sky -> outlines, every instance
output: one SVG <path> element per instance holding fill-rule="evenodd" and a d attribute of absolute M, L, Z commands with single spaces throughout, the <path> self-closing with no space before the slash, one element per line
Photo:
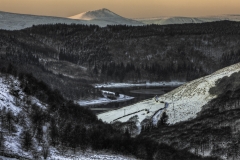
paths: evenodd
<path fill-rule="evenodd" d="M 95 10 L 103 8 L 106 8 L 122 16 L 129 18 L 146 18 L 150 17 L 171 16 L 181 16 L 192 17 L 207 16 L 229 14 L 240 14 L 240 0 L 0 0 L 0 11 L 28 14 L 67 17 L 91 10 Z"/>

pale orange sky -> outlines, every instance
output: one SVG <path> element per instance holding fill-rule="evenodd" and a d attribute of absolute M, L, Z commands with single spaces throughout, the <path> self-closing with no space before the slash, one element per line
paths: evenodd
<path fill-rule="evenodd" d="M 240 0 L 0 0 L 0 11 L 29 14 L 40 15 L 56 16 L 63 17 L 67 17 L 87 11 L 99 9 L 106 8 L 122 16 L 130 18 L 160 17 L 161 16 L 186 16 L 191 17 L 212 15 L 233 14 L 240 14 Z"/>

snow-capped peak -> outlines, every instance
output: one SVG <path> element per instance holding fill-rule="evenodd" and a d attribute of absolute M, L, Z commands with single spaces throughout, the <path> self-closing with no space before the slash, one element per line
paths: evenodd
<path fill-rule="evenodd" d="M 120 16 L 109 10 L 105 8 L 104 8 L 97 10 L 89 11 L 82 13 L 69 17 L 69 18 L 73 19 L 88 20 L 94 20 L 98 19 L 98 20 L 102 19 L 117 18 L 124 18 Z"/>

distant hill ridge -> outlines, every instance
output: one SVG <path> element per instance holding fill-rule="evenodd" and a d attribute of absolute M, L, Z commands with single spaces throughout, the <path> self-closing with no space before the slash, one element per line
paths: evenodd
<path fill-rule="evenodd" d="M 160 17 L 148 18 L 144 18 L 134 19 L 141 22 L 145 24 L 157 24 L 162 25 L 173 24 L 177 24 L 194 23 L 203 23 L 207 22 L 222 21 L 226 20 L 233 21 L 240 21 L 240 15 L 218 15 L 220 16 L 215 16 L 197 17 L 182 17 L 178 16 L 174 17 Z"/>
<path fill-rule="evenodd" d="M 236 21 L 240 21 L 240 15 L 223 15 L 219 16 L 197 17 L 163 17 L 136 19 L 131 19 L 123 17 L 103 7 L 102 9 L 84 12 L 67 18 L 61 17 L 45 16 L 33 15 L 13 13 L 4 12 L 0 11 L 0 29 L 11 30 L 19 30 L 30 27 L 33 25 L 48 24 L 55 24 L 59 23 L 68 24 L 74 24 L 97 25 L 101 27 L 105 27 L 108 25 L 120 25 L 139 26 L 149 24 L 156 24 L 161 25 L 176 24 L 195 23 L 199 23 L 219 21 L 225 20 Z"/>
<path fill-rule="evenodd" d="M 138 21 L 122 17 L 114 13 L 109 10 L 104 8 L 99 10 L 86 12 L 68 18 L 58 17 L 44 16 L 34 15 L 22 14 L 3 12 L 0 11 L 0 29 L 11 30 L 20 30 L 25 28 L 32 27 L 32 25 L 49 24 L 55 24 L 59 23 L 70 24 L 76 23 L 75 24 L 96 25 L 101 26 L 99 27 L 104 27 L 108 25 L 123 25 L 136 26 L 143 25 L 143 23 Z"/>

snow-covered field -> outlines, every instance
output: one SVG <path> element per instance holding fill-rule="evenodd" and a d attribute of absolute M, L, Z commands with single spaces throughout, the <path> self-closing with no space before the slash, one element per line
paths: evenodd
<path fill-rule="evenodd" d="M 94 87 L 97 88 L 120 88 L 135 87 L 141 87 L 145 86 L 154 87 L 169 86 L 179 86 L 187 82 L 170 81 L 172 82 L 155 82 L 139 83 L 114 83 L 98 84 L 94 84 Z"/>
<path fill-rule="evenodd" d="M 84 106 L 95 105 L 102 104 L 106 104 L 114 102 L 121 102 L 130 100 L 134 98 L 134 97 L 127 96 L 127 95 L 120 94 L 118 95 L 120 96 L 115 99 L 111 99 L 107 97 L 107 94 L 115 94 L 114 92 L 106 91 L 102 91 L 102 93 L 104 97 L 100 98 L 100 97 L 96 99 L 86 100 L 81 100 L 77 102 L 79 105 Z"/>
<path fill-rule="evenodd" d="M 185 121 L 196 117 L 198 112 L 200 112 L 203 106 L 215 97 L 209 94 L 209 89 L 215 86 L 216 81 L 226 76 L 230 76 L 232 73 L 240 71 L 240 63 L 236 64 L 217 71 L 212 74 L 195 80 L 185 84 L 175 89 L 170 92 L 159 97 L 159 101 L 157 103 L 154 98 L 140 102 L 136 104 L 125 107 L 115 110 L 103 113 L 98 115 L 98 118 L 104 121 L 109 123 L 117 119 L 122 122 L 126 122 L 130 117 L 137 115 L 139 118 L 139 122 L 143 121 L 145 118 L 149 118 L 153 115 L 160 109 L 164 107 L 164 102 L 170 103 L 166 111 L 166 112 L 169 117 L 168 123 L 173 124 L 181 121 Z M 136 111 L 142 110 L 140 113 Z M 129 116 L 123 116 L 125 115 L 129 114 Z M 145 111 L 145 109 L 150 111 Z"/>
<path fill-rule="evenodd" d="M 95 151 L 87 150 L 87 151 L 83 153 L 84 152 L 77 152 L 74 154 L 67 154 L 64 156 L 63 156 L 54 150 L 50 150 L 52 151 L 51 154 L 52 155 L 51 158 L 48 159 L 51 160 L 49 159 L 54 160 L 135 160 L 135 158 L 128 156 L 119 155 L 115 154 L 108 153 L 101 151 L 97 152 Z"/>
<path fill-rule="evenodd" d="M 137 115 L 138 117 L 138 121 L 141 122 L 146 118 L 150 117 L 158 110 L 162 108 L 164 108 L 164 103 L 158 103 L 153 99 L 148 99 L 150 100 L 145 100 L 135 104 L 129 106 L 103 113 L 98 115 L 98 118 L 108 123 L 110 123 L 116 120 L 117 119 L 121 122 L 125 122 L 129 120 L 129 118 L 130 118 Z M 123 117 L 119 119 L 118 119 L 119 117 Z M 135 114 L 132 114 L 133 113 Z"/>

